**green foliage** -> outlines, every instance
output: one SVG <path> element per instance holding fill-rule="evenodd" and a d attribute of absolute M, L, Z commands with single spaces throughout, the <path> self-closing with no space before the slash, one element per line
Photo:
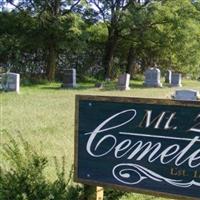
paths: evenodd
<path fill-rule="evenodd" d="M 65 170 L 66 162 L 65 158 L 62 159 L 62 164 L 59 163 L 56 157 L 54 157 L 54 161 L 57 177 L 53 182 L 47 180 L 44 174 L 45 169 L 48 163 L 47 158 L 36 152 L 34 150 L 28 142 L 20 135 L 20 143 L 15 139 L 9 136 L 9 144 L 4 145 L 2 152 L 3 156 L 9 163 L 10 168 L 6 170 L 1 167 L 0 186 L 0 194 L 1 200 L 51 200 L 55 199 L 62 200 L 80 200 L 83 196 L 83 188 L 78 185 L 70 185 L 73 171 L 71 170 L 68 178 L 66 180 L 65 174 L 66 174 Z M 118 200 L 127 193 L 121 191 L 109 189 L 105 191 L 105 200 Z"/>
<path fill-rule="evenodd" d="M 126 192 L 125 192 L 118 190 L 109 189 L 105 190 L 105 198 L 104 196 L 105 200 L 118 200 L 122 198 L 120 197 L 125 197 L 129 194 Z"/>
<path fill-rule="evenodd" d="M 123 39 L 121 45 L 123 47 L 125 52 L 128 52 L 127 48 L 134 47 L 134 56 L 136 61 L 142 61 L 143 69 L 150 66 L 159 65 L 163 69 L 168 68 L 183 72 L 191 72 L 191 67 L 195 69 L 199 68 L 199 44 L 198 40 L 200 32 L 199 23 L 196 16 L 200 16 L 200 12 L 196 10 L 194 6 L 190 0 L 171 0 L 161 1 L 157 0 L 149 3 L 146 7 L 140 5 L 132 6 L 126 14 L 127 15 L 124 19 L 124 25 L 125 23 L 124 31 L 125 43 Z"/>
<path fill-rule="evenodd" d="M 3 148 L 2 152 L 3 156 L 9 163 L 10 168 L 6 170 L 1 167 L 0 188 L 0 196 L 2 200 L 40 200 L 49 200 L 53 199 L 66 200 L 76 199 L 78 200 L 82 192 L 82 188 L 79 186 L 74 186 L 69 184 L 71 180 L 72 170 L 71 171 L 67 181 L 65 175 L 65 166 L 66 164 L 64 159 L 60 170 L 56 157 L 55 160 L 55 164 L 57 172 L 57 177 L 55 181 L 51 182 L 47 180 L 44 174 L 44 171 L 48 163 L 47 158 L 36 152 L 33 149 L 27 141 L 20 135 L 20 144 L 14 139 L 10 136 L 9 144 L 6 144 Z"/>
<path fill-rule="evenodd" d="M 135 76 L 134 74 L 133 80 L 140 81 L 144 81 L 144 75 L 142 74 L 136 74 Z"/>
<path fill-rule="evenodd" d="M 50 82 L 46 79 L 42 78 L 41 79 L 38 75 L 37 77 L 30 77 L 26 78 L 28 77 L 23 77 L 20 82 L 21 86 L 29 86 L 41 84 L 45 85 L 46 84 Z"/>
<path fill-rule="evenodd" d="M 90 42 L 99 43 L 105 42 L 108 35 L 107 33 L 107 29 L 105 23 L 99 22 L 101 23 L 97 23 L 88 27 L 87 26 L 86 32 L 88 35 L 88 39 Z"/>
<path fill-rule="evenodd" d="M 145 88 L 142 81 L 131 81 L 130 90 L 122 92 L 116 90 L 116 82 L 105 83 L 105 88 L 101 90 L 94 88 L 94 84 L 93 79 L 86 84 L 80 83 L 76 89 L 62 90 L 61 91 L 59 83 L 50 83 L 42 85 L 37 85 L 26 87 L 22 86 L 20 90 L 20 95 L 16 95 L 15 93 L 1 93 L 2 117 L 2 121 L 0 129 L 1 139 L 0 149 L 5 143 L 13 149 L 15 149 L 7 136 L 6 132 L 2 130 L 7 130 L 15 138 L 18 130 L 34 148 L 34 151 L 38 152 L 40 164 L 39 166 L 42 166 L 41 158 L 45 159 L 48 158 L 48 162 L 46 163 L 43 171 L 38 173 L 38 177 L 45 177 L 43 181 L 40 179 L 46 188 L 53 188 L 50 193 L 56 195 L 62 186 L 60 183 L 62 179 L 58 179 L 58 174 L 63 171 L 63 163 L 65 163 L 65 170 L 64 174 L 69 173 L 74 157 L 72 150 L 74 147 L 74 119 L 75 107 L 74 100 L 76 95 L 91 95 L 89 94 L 104 96 L 118 96 L 152 98 L 170 98 L 173 93 L 175 92 L 176 88 L 163 87 L 162 89 L 154 88 Z M 16 191 L 11 188 L 10 183 L 14 189 L 19 188 L 19 185 L 12 183 L 12 176 L 23 188 L 24 182 L 27 186 L 27 181 L 20 183 L 20 178 L 23 174 L 16 170 L 15 158 L 18 153 L 11 153 L 13 159 L 10 159 L 8 155 L 5 157 L 8 157 L 7 162 L 2 154 L 6 151 L 4 150 L 0 152 L 0 165 L 2 166 L 0 180 L 0 199 L 5 200 L 9 198 L 4 198 L 6 193 L 14 193 L 22 196 L 21 191 Z M 67 183 L 69 178 L 65 178 L 65 183 L 67 186 L 66 196 L 70 196 L 69 200 L 75 200 L 70 195 L 80 195 L 82 192 L 82 188 L 75 186 L 71 183 Z M 25 163 L 29 160 L 32 166 L 34 166 L 33 157 L 31 156 L 25 156 L 24 144 L 16 142 L 22 157 L 21 161 Z M 200 81 L 183 80 L 183 89 L 190 88 L 196 90 L 200 90 Z M 123 200 L 131 200 L 136 199 L 140 200 L 151 199 L 157 200 L 161 198 L 140 195 L 130 194 L 126 197 L 122 197 Z M 8 167 L 5 172 L 5 166 L 10 166 L 15 171 L 15 175 Z M 60 156 L 65 155 L 67 159 L 61 161 Z M 58 157 L 58 161 L 54 161 L 54 156 Z M 41 151 L 41 140 L 42 142 L 42 154 Z M 29 171 L 26 167 L 25 172 Z M 10 165 L 6 165 L 9 161 Z M 6 190 L 10 187 L 10 191 Z M 9 200 L 15 200 L 15 196 L 14 198 Z M 30 185 L 36 185 L 32 183 Z"/>
<path fill-rule="evenodd" d="M 12 71 L 18 72 L 27 79 L 34 77 L 54 79 L 56 74 L 59 80 L 59 73 L 65 68 L 76 68 L 80 76 L 94 76 L 104 78 L 106 70 L 111 78 L 115 78 L 119 71 L 125 71 L 124 67 L 128 66 L 134 68 L 133 63 L 138 63 L 142 65 L 140 71 L 144 71 L 146 67 L 157 65 L 162 69 L 170 68 L 185 73 L 190 73 L 192 77 L 199 73 L 200 65 L 200 44 L 199 40 L 200 36 L 200 5 L 199 1 L 183 0 L 152 0 L 139 3 L 141 1 L 118 1 L 112 0 L 108 1 L 102 0 L 98 1 L 90 0 L 84 0 L 66 1 L 62 0 L 42 1 L 35 0 L 31 1 L 17 1 L 13 10 L 6 10 L 5 6 L 5 2 L 12 5 L 14 1 L 8 0 L 1 3 L 2 8 L 0 14 L 0 63 L 12 67 Z"/>

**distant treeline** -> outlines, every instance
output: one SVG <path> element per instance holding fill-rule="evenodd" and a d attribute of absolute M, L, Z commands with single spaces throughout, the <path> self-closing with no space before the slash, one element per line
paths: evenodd
<path fill-rule="evenodd" d="M 158 66 L 163 70 L 170 69 L 189 74 L 195 78 L 199 76 L 200 72 L 200 0 L 108 0 L 52 0 L 48 1 L 28 0 L 21 0 L 17 1 L 9 0 L 2 0 L 0 4 L 0 65 L 8 68 L 15 72 L 19 72 L 23 76 L 27 78 L 39 77 L 50 80 L 59 79 L 59 75 L 65 68 L 76 68 L 80 78 L 86 76 L 94 76 L 99 79 L 114 78 L 121 72 L 127 72 L 133 75 L 139 72 L 143 72 L 147 67 Z"/>

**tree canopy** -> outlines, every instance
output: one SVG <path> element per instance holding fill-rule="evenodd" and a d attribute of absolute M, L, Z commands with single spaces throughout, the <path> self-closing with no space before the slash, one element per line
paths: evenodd
<path fill-rule="evenodd" d="M 77 68 L 80 79 L 86 75 L 95 75 L 96 77 L 106 79 L 111 78 L 115 78 L 118 73 L 125 71 L 132 74 L 137 73 L 137 70 L 143 71 L 147 68 L 157 65 L 163 70 L 170 69 L 197 76 L 200 72 L 200 0 L 112 0 L 108 1 L 104 0 L 52 0 L 48 1 L 30 0 L 0 0 L 0 64 L 9 67 L 14 71 L 18 72 L 27 77 L 41 76 L 51 81 L 55 79 L 63 69 L 70 68 Z"/>

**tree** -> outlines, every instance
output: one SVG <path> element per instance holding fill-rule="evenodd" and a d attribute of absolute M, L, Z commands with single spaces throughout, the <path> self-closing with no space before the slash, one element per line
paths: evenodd
<path fill-rule="evenodd" d="M 104 56 L 102 62 L 104 68 L 105 74 L 105 79 L 107 79 L 111 78 L 111 74 L 112 70 L 114 53 L 116 49 L 117 45 L 122 29 L 121 23 L 122 21 L 123 16 L 127 9 L 134 1 L 132 0 L 112 0 L 108 1 L 104 0 L 89 0 L 91 1 L 86 1 L 95 9 L 97 17 L 97 18 L 105 23 L 107 27 L 108 36 L 107 39 L 105 46 Z"/>
<path fill-rule="evenodd" d="M 30 33 L 27 35 L 26 41 L 30 40 L 30 44 L 33 44 L 37 46 L 36 48 L 42 48 L 44 51 L 46 59 L 45 58 L 46 66 L 46 72 L 48 80 L 54 80 L 58 59 L 59 54 L 59 50 L 62 49 L 63 45 L 71 41 L 78 36 L 82 31 L 78 28 L 82 22 L 80 17 L 75 13 L 72 12 L 80 2 L 80 0 L 74 1 L 70 1 L 54 0 L 48 1 L 26 0 L 27 1 L 21 0 L 15 4 L 13 0 L 7 0 L 7 4 L 8 3 L 15 7 L 15 10 L 20 13 L 25 13 L 26 17 L 30 16 L 36 24 L 35 29 L 26 29 L 26 33 Z"/>
<path fill-rule="evenodd" d="M 114 0 L 109 1 L 103 0 L 52 0 L 48 1 L 28 0 L 21 0 L 17 1 L 9 0 L 2 0 L 2 8 L 0 14 L 0 62 L 5 63 L 10 63 L 15 66 L 16 71 L 27 73 L 38 72 L 42 71 L 46 73 L 46 77 L 51 81 L 55 78 L 55 72 L 67 66 L 76 67 L 80 75 L 91 74 L 104 71 L 104 78 L 113 78 L 115 72 L 126 71 L 129 73 L 135 68 L 137 63 L 141 64 L 141 70 L 156 64 L 159 65 L 162 69 L 169 68 L 180 71 L 196 73 L 199 69 L 200 43 L 200 28 L 199 24 L 200 14 L 200 1 L 182 0 Z M 10 10 L 6 9 L 6 4 L 10 4 L 16 9 Z"/>
<path fill-rule="evenodd" d="M 192 67 L 198 66 L 197 62 L 199 55 L 198 43 L 199 27 L 198 22 L 196 18 L 199 14 L 190 0 L 171 0 L 159 1 L 150 1 L 146 7 L 144 4 L 135 4 L 130 7 L 129 8 L 125 18 L 123 36 L 120 45 L 127 54 L 127 72 L 131 73 L 131 70 L 137 62 L 141 63 L 143 68 L 154 66 L 156 64 L 164 68 L 171 68 L 180 71 L 186 71 Z"/>

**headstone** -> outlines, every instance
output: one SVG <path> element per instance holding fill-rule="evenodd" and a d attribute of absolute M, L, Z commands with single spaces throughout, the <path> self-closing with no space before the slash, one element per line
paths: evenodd
<path fill-rule="evenodd" d="M 4 73 L 2 76 L 1 82 L 3 83 L 1 84 L 3 89 L 3 90 L 8 91 L 14 91 L 18 93 L 19 93 L 20 89 L 20 74 L 14 73 Z"/>
<path fill-rule="evenodd" d="M 171 80 L 172 72 L 171 70 L 167 70 L 165 76 L 165 83 L 171 84 Z"/>
<path fill-rule="evenodd" d="M 63 82 L 62 87 L 67 88 L 72 88 L 76 87 L 76 69 L 68 69 L 64 71 L 63 74 Z"/>
<path fill-rule="evenodd" d="M 130 78 L 130 74 L 126 73 L 125 73 L 121 75 L 120 75 L 118 79 L 117 88 L 121 90 L 129 90 L 130 89 L 129 86 Z"/>
<path fill-rule="evenodd" d="M 145 73 L 145 80 L 144 85 L 148 87 L 162 87 L 162 83 L 160 81 L 161 74 L 159 69 L 157 68 L 150 68 L 146 70 Z"/>
<path fill-rule="evenodd" d="M 171 84 L 169 84 L 173 87 L 182 87 L 182 77 L 180 73 L 178 73 L 172 72 L 171 79 Z"/>
<path fill-rule="evenodd" d="M 176 90 L 174 95 L 171 97 L 174 98 L 175 100 L 179 100 L 192 101 L 196 101 L 200 99 L 200 95 L 198 91 L 196 90 Z"/>

